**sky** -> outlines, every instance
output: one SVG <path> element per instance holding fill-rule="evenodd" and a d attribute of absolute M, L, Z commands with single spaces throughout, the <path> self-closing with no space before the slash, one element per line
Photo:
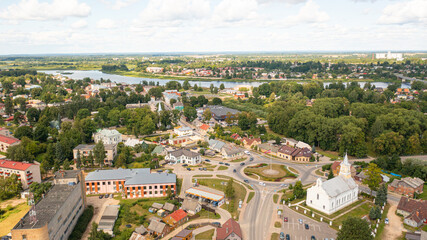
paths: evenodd
<path fill-rule="evenodd" d="M 0 55 L 16 54 L 93 53 L 139 53 L 162 52 L 259 52 L 276 51 L 280 52 L 299 51 L 427 51 L 427 0 L 86 0 L 0 0 Z"/>

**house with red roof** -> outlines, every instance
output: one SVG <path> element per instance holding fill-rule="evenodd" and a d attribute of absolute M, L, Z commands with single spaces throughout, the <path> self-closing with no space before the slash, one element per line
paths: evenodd
<path fill-rule="evenodd" d="M 0 160 L 0 177 L 3 178 L 9 177 L 14 174 L 18 176 L 18 178 L 22 183 L 23 189 L 27 189 L 33 182 L 37 182 L 40 183 L 41 179 L 40 166 L 37 164 L 7 160 Z"/>
<path fill-rule="evenodd" d="M 243 143 L 245 147 L 252 148 L 250 147 L 255 146 L 262 143 L 260 138 L 249 138 L 245 137 L 243 138 L 242 139 L 242 143 Z"/>
<path fill-rule="evenodd" d="M 175 211 L 162 219 L 163 221 L 172 227 L 175 228 L 183 224 L 188 221 L 188 214 L 184 211 L 185 210 L 179 209 Z"/>
<path fill-rule="evenodd" d="M 20 144 L 20 140 L 16 138 L 10 136 L 0 135 L 0 151 L 5 153 L 10 146 L 14 146 Z"/>
<path fill-rule="evenodd" d="M 225 222 L 221 227 L 217 229 L 217 235 L 216 240 L 224 240 L 229 239 L 238 240 L 242 240 L 243 238 L 242 232 L 239 224 L 232 218 L 231 218 Z"/>
<path fill-rule="evenodd" d="M 294 148 L 290 146 L 284 145 L 278 151 L 277 156 L 288 160 L 301 161 L 309 161 L 311 158 L 312 154 L 310 149 L 306 148 Z"/>
<path fill-rule="evenodd" d="M 203 124 L 199 127 L 201 131 L 205 133 L 205 134 L 213 131 L 212 127 L 210 127 L 210 126 L 206 124 Z"/>
<path fill-rule="evenodd" d="M 235 139 L 233 140 L 237 140 L 241 139 L 240 135 L 236 133 L 233 133 L 231 136 L 231 138 Z"/>
<path fill-rule="evenodd" d="M 404 196 L 402 196 L 397 207 L 397 213 L 398 213 L 404 216 L 404 223 L 410 226 L 415 227 L 419 227 L 424 224 L 427 224 L 427 201 L 423 200 L 417 200 L 408 198 Z"/>

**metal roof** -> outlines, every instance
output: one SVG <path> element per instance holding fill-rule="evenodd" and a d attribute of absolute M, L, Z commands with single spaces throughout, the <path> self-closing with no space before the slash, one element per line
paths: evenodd
<path fill-rule="evenodd" d="M 109 170 L 96 170 L 88 174 L 85 179 L 87 181 L 93 181 L 114 180 L 122 180 L 127 179 L 132 177 L 136 174 L 149 174 L 151 169 L 147 168 L 128 169 L 124 169 L 120 168 L 119 169 Z"/>
<path fill-rule="evenodd" d="M 186 190 L 185 193 L 200 197 L 214 201 L 219 201 L 223 199 L 224 197 L 224 193 L 221 192 L 207 187 L 201 186 L 197 186 L 199 187 L 193 187 Z"/>
<path fill-rule="evenodd" d="M 125 181 L 125 185 L 132 185 L 151 184 L 157 184 L 172 183 L 176 183 L 176 175 L 171 173 L 151 173 L 147 174 L 137 174 L 131 178 Z"/>
<path fill-rule="evenodd" d="M 352 178 L 350 178 L 346 179 L 340 176 L 336 176 L 338 177 L 333 178 L 322 183 L 321 186 L 330 197 L 334 197 L 351 190 L 357 188 L 357 185 Z"/>

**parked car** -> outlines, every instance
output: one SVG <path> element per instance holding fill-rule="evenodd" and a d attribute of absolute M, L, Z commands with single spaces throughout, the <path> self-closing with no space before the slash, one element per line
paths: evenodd
<path fill-rule="evenodd" d="M 284 222 L 288 222 L 288 218 L 286 217 L 284 217 Z"/>
<path fill-rule="evenodd" d="M 252 161 L 255 159 L 252 157 L 251 156 L 249 160 Z"/>
<path fill-rule="evenodd" d="M 305 229 L 309 230 L 307 229 L 309 229 L 309 225 L 307 224 L 305 224 Z"/>
<path fill-rule="evenodd" d="M 244 151 L 245 154 L 250 155 L 250 152 L 246 150 L 247 151 Z"/>
<path fill-rule="evenodd" d="M 245 179 L 244 181 L 245 183 L 249 183 L 249 180 Z"/>
<path fill-rule="evenodd" d="M 299 223 L 302 224 L 303 222 L 303 220 L 302 219 L 298 219 Z"/>
<path fill-rule="evenodd" d="M 108 198 L 109 196 L 109 194 L 105 194 L 105 198 Z"/>
<path fill-rule="evenodd" d="M 311 240 L 316 240 L 315 236 L 311 236 Z"/>
<path fill-rule="evenodd" d="M 162 172 L 164 171 L 162 170 L 157 170 L 157 172 L 161 173 Z"/>
<path fill-rule="evenodd" d="M 286 240 L 290 240 L 290 235 L 288 234 L 286 234 Z"/>
<path fill-rule="evenodd" d="M 186 167 L 188 166 L 188 164 L 184 164 L 181 166 Z"/>
<path fill-rule="evenodd" d="M 212 162 L 208 159 L 205 159 L 206 162 Z"/>
<path fill-rule="evenodd" d="M 187 168 L 188 171 L 191 171 L 191 168 Z"/>
<path fill-rule="evenodd" d="M 230 166 L 230 164 L 228 163 L 226 163 L 223 165 Z"/>
<path fill-rule="evenodd" d="M 100 194 L 99 199 L 101 199 L 105 196 L 101 195 Z"/>
<path fill-rule="evenodd" d="M 238 171 L 235 169 L 233 169 L 233 172 L 236 173 Z"/>
<path fill-rule="evenodd" d="M 284 232 L 280 232 L 280 239 L 283 240 L 285 239 L 285 235 Z"/>
<path fill-rule="evenodd" d="M 224 162 L 219 162 L 219 164 L 224 164 Z"/>
<path fill-rule="evenodd" d="M 204 168 L 199 168 L 200 171 L 204 170 L 202 169 Z"/>
<path fill-rule="evenodd" d="M 131 224 L 127 224 L 126 226 L 127 228 L 131 228 L 133 226 Z"/>
<path fill-rule="evenodd" d="M 212 225 L 219 227 L 221 226 L 221 223 L 219 222 L 213 222 Z"/>
<path fill-rule="evenodd" d="M 385 220 L 385 224 L 389 224 L 389 219 L 387 217 Z"/>
<path fill-rule="evenodd" d="M 242 166 L 246 164 L 243 162 L 239 164 Z"/>

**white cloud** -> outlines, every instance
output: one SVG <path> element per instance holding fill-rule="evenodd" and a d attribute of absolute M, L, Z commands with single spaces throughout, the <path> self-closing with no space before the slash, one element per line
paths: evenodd
<path fill-rule="evenodd" d="M 295 25 L 305 23 L 317 23 L 324 22 L 328 20 L 329 20 L 329 15 L 325 12 L 320 10 L 320 6 L 311 0 L 309 0 L 305 5 L 300 8 L 297 15 L 291 16 L 285 19 L 285 25 Z"/>
<path fill-rule="evenodd" d="M 75 22 L 71 24 L 71 28 L 75 29 L 79 29 L 87 27 L 88 23 L 85 19 L 79 19 L 81 20 L 75 21 Z"/>
<path fill-rule="evenodd" d="M 205 0 L 150 0 L 145 8 L 141 13 L 139 17 L 135 22 L 137 27 L 151 27 L 162 26 L 166 27 L 177 26 L 181 25 L 184 21 L 188 21 L 202 19 L 209 15 L 210 8 L 209 1 Z"/>
<path fill-rule="evenodd" d="M 105 29 L 111 29 L 116 27 L 116 22 L 114 20 L 105 18 L 104 19 L 100 19 L 96 24 L 97 29 L 98 28 Z"/>
<path fill-rule="evenodd" d="M 382 14 L 378 20 L 378 23 L 383 24 L 396 24 L 419 23 L 427 23 L 427 0 L 409 0 L 411 1 L 406 1 L 394 3 L 387 6 L 383 10 Z"/>
<path fill-rule="evenodd" d="M 213 14 L 213 20 L 216 25 L 217 21 L 222 22 L 236 22 L 249 19 L 254 19 L 258 17 L 257 11 L 258 9 L 258 5 L 256 0 L 222 0 L 216 7 Z"/>
<path fill-rule="evenodd" d="M 260 3 L 266 3 L 277 2 L 291 4 L 297 4 L 302 3 L 308 1 L 306 0 L 256 0 Z"/>
<path fill-rule="evenodd" d="M 100 0 L 101 2 L 105 4 L 109 7 L 114 10 L 119 10 L 123 8 L 127 7 L 137 2 L 139 0 Z"/>
<path fill-rule="evenodd" d="M 10 5 L 7 8 L 0 12 L 0 18 L 16 21 L 19 20 L 61 20 L 67 17 L 85 17 L 89 15 L 92 9 L 85 3 L 81 3 L 77 0 L 54 0 L 51 2 L 39 2 L 39 0 L 22 0 L 19 3 Z"/>

